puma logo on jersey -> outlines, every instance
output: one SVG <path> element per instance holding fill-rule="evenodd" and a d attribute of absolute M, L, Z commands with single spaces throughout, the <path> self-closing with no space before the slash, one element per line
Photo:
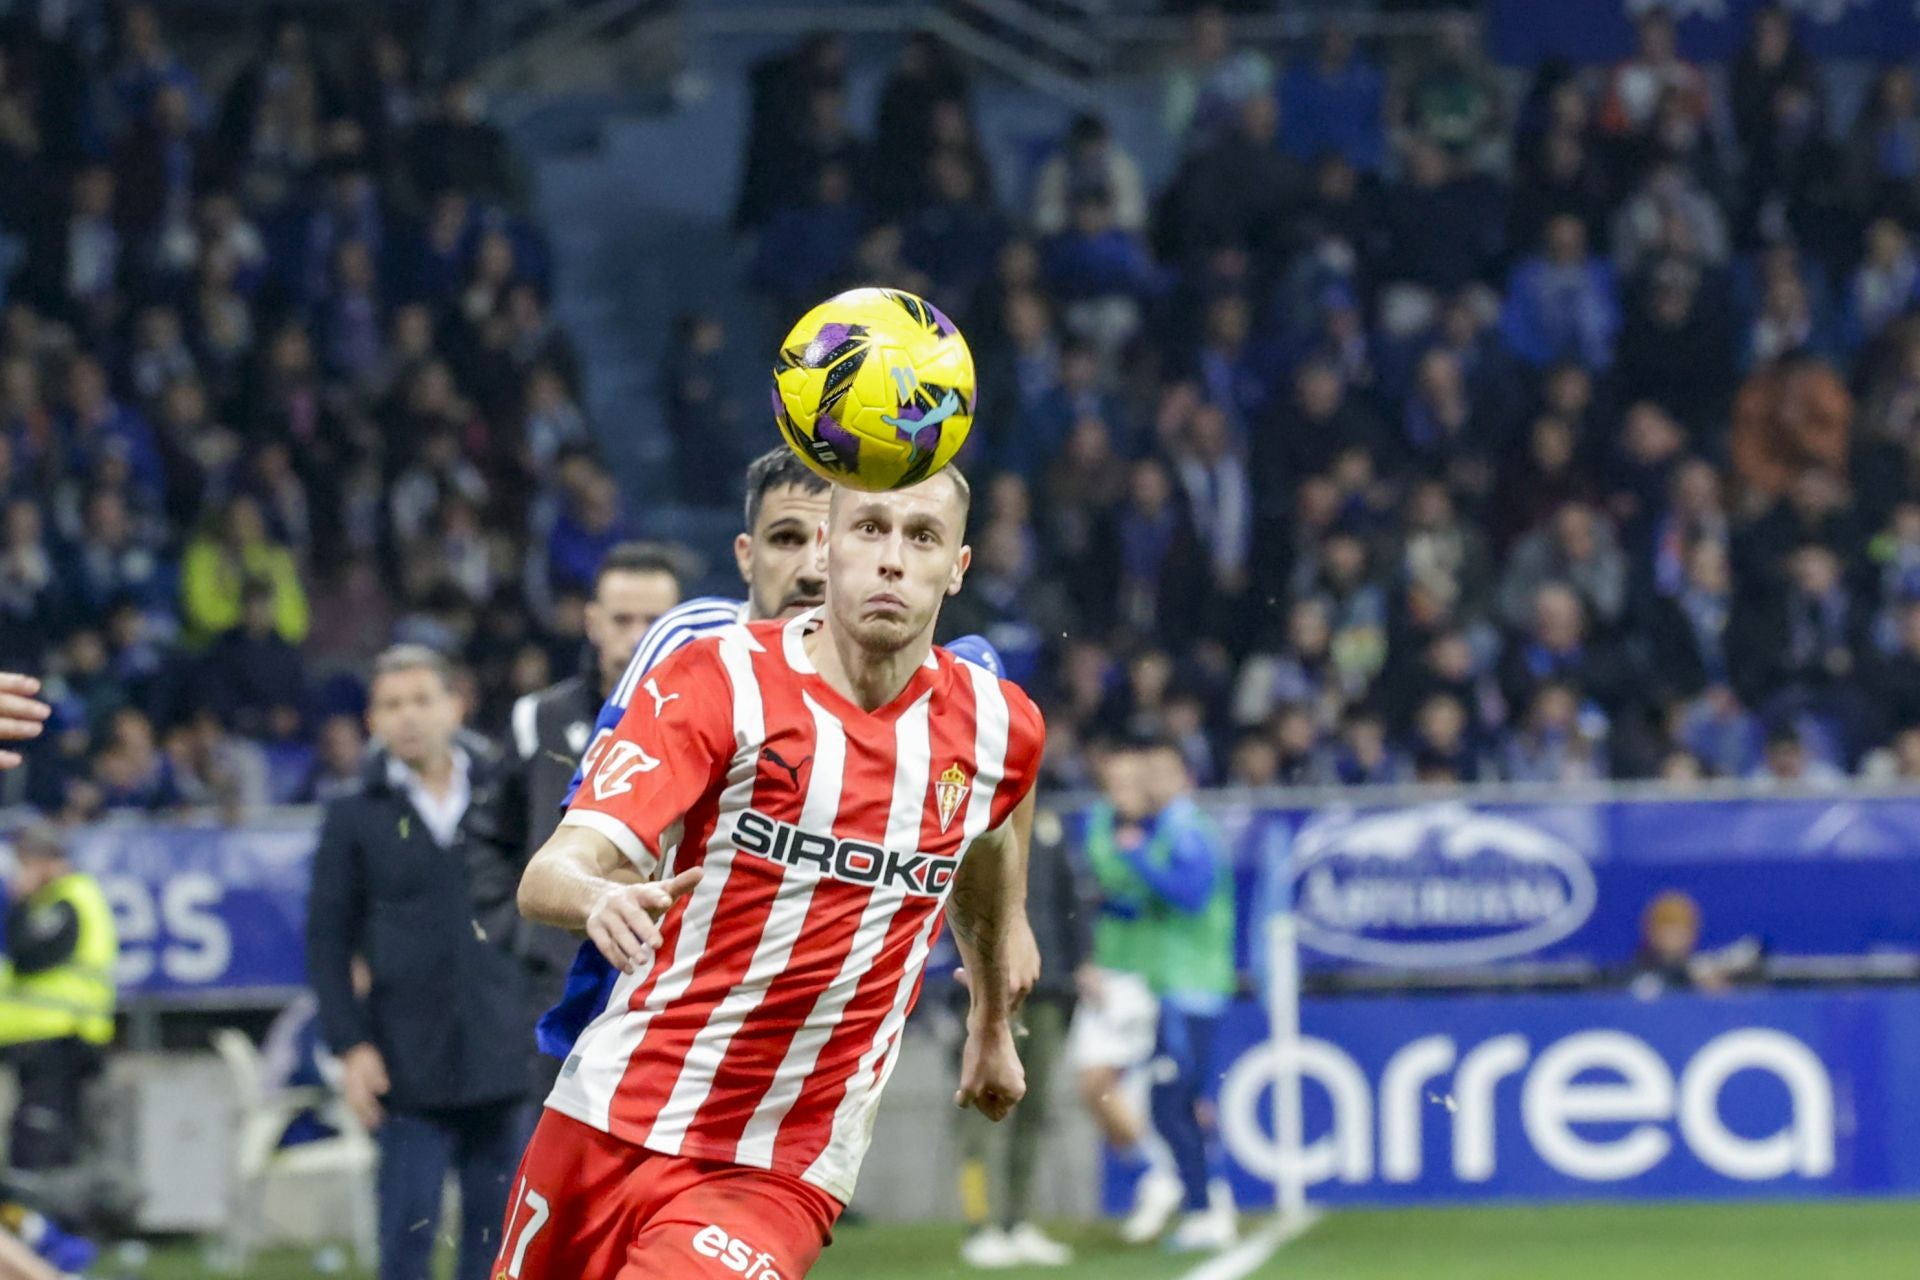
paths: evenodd
<path fill-rule="evenodd" d="M 630 740 L 614 740 L 600 759 L 592 775 L 592 786 L 597 799 L 603 803 L 612 797 L 631 791 L 633 777 L 657 769 L 662 762 L 651 756 L 637 743 Z"/>
<path fill-rule="evenodd" d="M 789 776 L 792 785 L 797 789 L 799 785 L 798 773 L 814 758 L 811 754 L 803 757 L 796 763 L 790 764 L 776 751 L 770 747 L 763 747 L 761 753 L 762 759 L 785 771 Z"/>
<path fill-rule="evenodd" d="M 679 693 L 662 695 L 659 690 L 655 679 L 649 678 L 644 682 L 643 687 L 654 700 L 654 713 L 657 719 L 667 704 L 681 697 Z"/>
<path fill-rule="evenodd" d="M 749 1280 L 781 1280 L 780 1274 L 772 1267 L 772 1256 L 739 1238 L 732 1236 L 719 1226 L 710 1224 L 700 1229 L 693 1239 L 694 1250 L 702 1256 L 720 1261 L 729 1270 Z"/>
<path fill-rule="evenodd" d="M 802 830 L 749 808 L 741 813 L 733 835 L 737 849 L 791 867 L 809 865 L 834 879 L 875 886 L 898 888 L 912 896 L 940 897 L 947 890 L 957 865 L 957 858 L 890 849 L 865 841 L 839 839 Z"/>

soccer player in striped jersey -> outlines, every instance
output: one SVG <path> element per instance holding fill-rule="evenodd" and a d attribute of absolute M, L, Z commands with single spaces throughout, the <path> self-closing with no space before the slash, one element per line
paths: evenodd
<path fill-rule="evenodd" d="M 1045 740 L 1040 713 L 1019 689 L 932 646 L 941 601 L 959 590 L 971 557 L 962 537 L 970 494 L 951 467 L 915 487 L 881 494 L 834 490 L 826 528 L 826 606 L 791 619 L 740 625 L 688 645 L 647 675 L 618 728 L 584 762 L 585 782 L 557 832 L 530 863 L 519 892 L 522 913 L 540 923 L 582 931 L 621 974 L 612 1005 L 584 1032 L 555 1089 L 521 1167 L 495 1273 L 511 1280 L 670 1277 L 793 1280 L 811 1269 L 853 1187 L 938 927 L 950 918 L 973 994 L 957 1102 L 1000 1120 L 1025 1092 L 1013 1035 L 1010 959 L 1023 852 L 1010 818 L 1033 784 Z"/>
<path fill-rule="evenodd" d="M 583 760 L 617 727 L 637 689 L 659 663 L 700 637 L 747 622 L 796 616 L 823 603 L 825 586 L 815 534 L 827 517 L 829 485 L 783 445 L 755 458 L 746 472 L 745 525 L 733 543 L 737 566 L 748 592 L 746 601 L 710 596 L 686 600 L 661 616 L 647 631 L 596 719 Z M 614 986 L 615 971 L 591 944 L 582 944 L 575 957 L 560 1000 L 539 1021 L 536 1034 L 539 1050 L 553 1058 L 565 1060 L 582 1030 L 603 1011 Z M 1022 908 L 1011 973 L 1016 999 L 1023 998 L 1037 978 L 1038 954 L 1024 916 L 1025 882 L 1010 887 Z M 950 651 L 1000 676 L 999 656 L 985 640 L 970 635 L 948 645 Z M 1017 833 L 1024 849 L 1034 816 L 1031 799 L 1016 813 Z M 582 780 L 578 766 L 562 803 L 570 804 Z"/>
<path fill-rule="evenodd" d="M 815 534 L 827 515 L 829 485 L 783 446 L 757 457 L 746 470 L 745 525 L 733 542 L 737 566 L 749 594 L 745 601 L 709 596 L 686 600 L 661 616 L 647 631 L 596 717 L 582 761 L 615 730 L 641 681 L 656 665 L 697 638 L 746 622 L 794 616 L 823 603 L 825 583 Z M 583 944 L 576 954 L 559 1001 L 539 1021 L 535 1036 L 541 1052 L 565 1060 L 580 1032 L 603 1010 L 614 985 L 615 971 L 590 944 Z M 570 805 L 582 781 L 578 765 L 562 802 Z"/>

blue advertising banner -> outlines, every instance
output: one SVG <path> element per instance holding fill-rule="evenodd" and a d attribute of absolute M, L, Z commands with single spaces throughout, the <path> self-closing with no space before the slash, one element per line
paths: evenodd
<path fill-rule="evenodd" d="M 1752 937 L 1777 956 L 1848 956 L 1920 953 L 1920 799 L 1858 796 L 1808 799 L 1633 800 L 1548 804 L 1446 802 L 1371 808 L 1274 809 L 1228 808 L 1217 811 L 1235 842 L 1241 883 L 1243 962 L 1257 971 L 1256 922 L 1289 900 L 1293 906 L 1307 968 L 1462 969 L 1514 961 L 1580 963 L 1608 971 L 1632 962 L 1644 907 L 1659 893 L 1678 889 L 1699 904 L 1705 949 Z"/>
<path fill-rule="evenodd" d="M 1573 962 L 1611 970 L 1631 963 L 1646 902 L 1669 888 L 1687 892 L 1701 908 L 1705 949 L 1754 936 L 1776 955 L 1920 954 L 1920 798 L 1840 796 L 1824 799 L 1630 800 L 1551 804 L 1440 804 L 1291 808 L 1209 800 L 1236 850 L 1244 966 L 1257 971 L 1259 922 L 1283 902 L 1293 902 L 1307 968 L 1450 969 L 1514 962 Z M 130 994 L 171 995 L 299 986 L 303 983 L 304 920 L 315 828 L 311 816 L 238 828 L 103 826 L 74 835 L 79 864 L 104 879 L 123 937 L 122 989 Z"/>
<path fill-rule="evenodd" d="M 1302 1006 L 1304 1143 L 1300 1167 L 1310 1199 L 1332 1203 L 1399 1203 L 1506 1199 L 1832 1197 L 1920 1191 L 1920 997 L 1910 988 L 1838 992 L 1761 992 L 1724 997 L 1672 996 L 1650 1002 L 1619 995 L 1308 999 Z M 1238 1200 L 1248 1206 L 1272 1203 L 1272 1067 L 1261 1010 L 1243 1002 L 1228 1012 L 1220 1045 L 1219 1125 Z"/>
<path fill-rule="evenodd" d="M 1532 65 L 1553 56 L 1577 63 L 1611 63 L 1627 58 L 1635 48 L 1635 17 L 1656 5 L 1675 15 L 1682 55 L 1697 61 L 1720 62 L 1734 59 L 1747 38 L 1754 13 L 1769 0 L 1493 0 L 1489 23 L 1490 46 L 1496 59 L 1509 64 Z M 1784 0 L 1795 16 L 1797 30 L 1813 54 L 1888 61 L 1920 52 L 1920 14 L 1913 0 Z"/>
<path fill-rule="evenodd" d="M 71 849 L 78 866 L 99 878 L 114 910 L 123 950 L 118 976 L 122 996 L 183 996 L 304 986 L 304 928 L 316 826 L 309 819 L 280 826 L 259 825 L 235 829 L 98 826 L 74 834 Z"/>

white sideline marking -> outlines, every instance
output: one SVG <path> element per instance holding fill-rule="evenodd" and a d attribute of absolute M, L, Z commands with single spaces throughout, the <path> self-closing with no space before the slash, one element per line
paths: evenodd
<path fill-rule="evenodd" d="M 1308 1208 L 1298 1214 L 1284 1215 L 1262 1230 L 1234 1247 L 1210 1259 L 1191 1271 L 1182 1274 L 1179 1280 L 1241 1280 L 1252 1275 L 1285 1245 L 1300 1237 L 1318 1221 L 1321 1215 L 1318 1210 Z"/>

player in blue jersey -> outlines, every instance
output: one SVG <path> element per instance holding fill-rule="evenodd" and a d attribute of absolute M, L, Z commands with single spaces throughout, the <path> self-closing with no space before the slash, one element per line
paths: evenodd
<path fill-rule="evenodd" d="M 582 760 L 616 727 L 645 674 L 673 653 L 700 636 L 746 621 L 793 617 L 824 602 L 825 578 L 815 534 L 827 513 L 830 486 L 783 447 L 757 457 L 746 472 L 745 529 L 734 540 L 736 563 L 749 592 L 747 601 L 711 596 L 686 600 L 660 617 L 644 635 L 625 671 L 601 709 Z M 583 775 L 577 766 L 563 804 L 570 803 Z"/>
<path fill-rule="evenodd" d="M 791 451 L 782 446 L 760 456 L 747 468 L 744 530 L 735 538 L 734 553 L 749 598 L 699 597 L 683 602 L 660 617 L 643 637 L 626 670 L 601 709 L 582 760 L 591 759 L 601 741 L 617 727 L 632 697 L 644 695 L 647 673 L 672 654 L 699 637 L 745 622 L 796 616 L 823 603 L 825 588 L 823 547 L 816 535 L 827 517 L 830 485 L 802 464 Z M 592 944 L 583 944 L 577 953 L 560 1001 L 541 1019 L 536 1033 L 541 1052 L 565 1059 L 582 1030 L 605 1006 L 616 975 Z M 1026 885 L 1008 886 L 1020 925 L 1009 971 L 1022 999 L 1038 974 L 1037 949 L 1025 924 Z M 981 637 L 966 637 L 945 646 L 953 654 L 1002 676 L 998 653 Z M 1032 824 L 1033 800 L 1031 793 L 1014 815 L 1015 831 L 1024 848 Z M 578 765 L 563 803 L 570 803 L 584 776 Z"/>

